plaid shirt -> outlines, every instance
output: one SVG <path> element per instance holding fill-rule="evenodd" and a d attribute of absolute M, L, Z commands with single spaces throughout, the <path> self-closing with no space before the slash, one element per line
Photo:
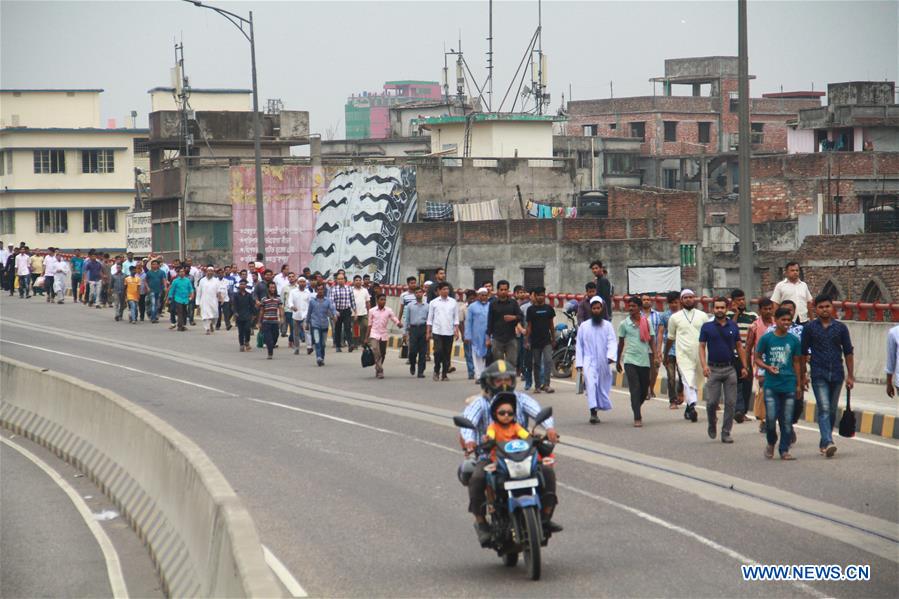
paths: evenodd
<path fill-rule="evenodd" d="M 355 310 L 355 301 L 352 287 L 348 286 L 334 285 L 330 291 L 329 296 L 337 311 L 349 309 Z"/>

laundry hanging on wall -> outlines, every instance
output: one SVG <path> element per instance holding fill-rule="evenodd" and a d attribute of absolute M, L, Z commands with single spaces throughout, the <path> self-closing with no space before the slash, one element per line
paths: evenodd
<path fill-rule="evenodd" d="M 426 221 L 452 221 L 454 212 L 453 209 L 453 205 L 449 203 L 444 203 L 427 201 L 424 219 Z"/>
<path fill-rule="evenodd" d="M 499 220 L 503 219 L 499 202 L 496 198 L 488 201 L 464 204 L 460 203 L 454 205 L 454 221 L 470 221 Z"/>
<path fill-rule="evenodd" d="M 566 218 L 577 218 L 577 211 L 576 207 L 564 207 L 552 206 L 534 202 L 529 200 L 526 205 L 526 210 L 529 217 L 545 219 Z"/>

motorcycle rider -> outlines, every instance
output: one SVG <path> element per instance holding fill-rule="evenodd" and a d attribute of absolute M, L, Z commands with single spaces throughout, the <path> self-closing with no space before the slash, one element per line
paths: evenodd
<path fill-rule="evenodd" d="M 491 423 L 491 400 L 498 392 L 514 392 L 516 399 L 516 422 L 527 429 L 530 419 L 535 418 L 541 409 L 540 404 L 529 395 L 515 390 L 515 367 L 503 360 L 497 360 L 488 366 L 481 375 L 482 394 L 473 398 L 462 414 L 467 419 L 474 424 L 477 430 L 460 429 L 461 440 L 468 456 L 476 451 L 479 440 L 483 440 Z M 485 546 L 490 542 L 491 532 L 486 520 L 486 474 L 484 468 L 489 462 L 485 459 L 479 459 L 469 480 L 469 511 L 475 518 L 474 526 L 480 545 Z M 561 532 L 562 526 L 551 520 L 557 502 L 555 473 L 552 467 L 542 468 L 544 482 L 542 518 L 544 529 L 549 532 Z M 558 435 L 555 429 L 553 419 L 549 418 L 542 424 L 546 430 L 547 440 L 554 444 L 558 442 Z M 477 458 L 487 458 L 480 454 Z"/>

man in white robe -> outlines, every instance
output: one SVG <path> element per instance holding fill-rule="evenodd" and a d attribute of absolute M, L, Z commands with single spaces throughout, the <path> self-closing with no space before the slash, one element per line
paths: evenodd
<path fill-rule="evenodd" d="M 698 390 L 705 381 L 699 359 L 699 334 L 702 327 L 709 319 L 707 313 L 695 308 L 695 295 L 691 289 L 684 289 L 681 293 L 681 299 L 682 309 L 670 317 L 668 327 L 668 337 L 665 348 L 665 361 L 667 365 L 668 351 L 674 343 L 677 359 L 677 368 L 684 386 L 684 394 L 687 404 L 684 414 L 684 418 L 697 423 L 698 417 L 695 406 L 698 398 Z"/>
<path fill-rule="evenodd" d="M 214 277 L 214 268 L 209 266 L 206 270 L 206 276 L 198 281 L 197 288 L 196 302 L 200 309 L 200 315 L 207 335 L 212 334 L 215 322 L 217 320 L 219 311 L 219 297 L 220 281 Z"/>
<path fill-rule="evenodd" d="M 617 361 L 617 337 L 613 324 L 604 318 L 605 307 L 602 299 L 598 295 L 590 299 L 590 318 L 581 323 L 578 328 L 576 351 L 577 368 L 583 375 L 591 424 L 599 424 L 598 410 L 610 410 L 612 406 L 610 399 L 610 394 L 613 378 L 610 366 Z"/>

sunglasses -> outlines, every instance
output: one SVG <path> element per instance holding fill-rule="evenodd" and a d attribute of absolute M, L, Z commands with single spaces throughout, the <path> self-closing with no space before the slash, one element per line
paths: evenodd
<path fill-rule="evenodd" d="M 496 415 L 503 416 L 510 416 L 514 415 L 514 412 L 510 410 L 498 410 Z"/>

